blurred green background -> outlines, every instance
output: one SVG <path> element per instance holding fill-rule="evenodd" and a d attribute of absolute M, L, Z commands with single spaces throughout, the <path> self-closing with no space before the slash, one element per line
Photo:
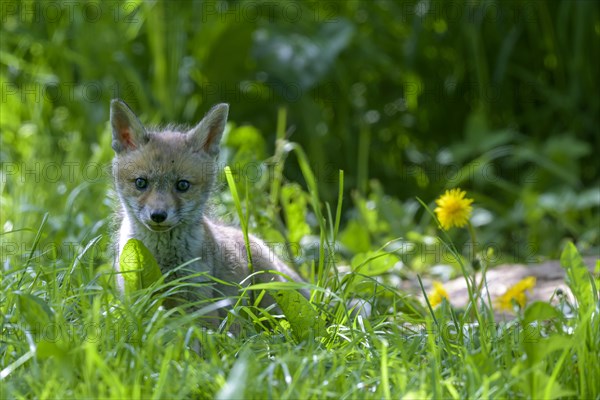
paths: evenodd
<path fill-rule="evenodd" d="M 0 62 L 1 94 L 1 225 L 4 232 L 29 227 L 33 236 L 46 212 L 50 213 L 44 233 L 54 241 L 81 243 L 107 230 L 111 205 L 106 195 L 112 154 L 108 118 L 109 99 L 120 97 L 132 107 L 144 123 L 161 124 L 172 122 L 194 125 L 217 102 L 229 102 L 231 127 L 226 143 L 226 162 L 263 161 L 274 153 L 278 110 L 287 109 L 287 138 L 304 147 L 319 183 L 320 198 L 336 207 L 339 169 L 345 172 L 341 244 L 351 254 L 368 251 L 400 236 L 416 246 L 425 246 L 437 229 L 415 197 L 429 204 L 447 188 L 460 187 L 476 200 L 473 221 L 483 245 L 494 249 L 496 262 L 532 261 L 557 256 L 565 240 L 573 240 L 584 253 L 598 254 L 600 217 L 600 95 L 598 56 L 600 52 L 600 7 L 597 1 L 371 1 L 249 1 L 1 2 Z M 283 169 L 287 182 L 296 182 L 307 191 L 297 163 L 290 159 Z M 414 266 L 441 263 L 420 258 Z M 451 232 L 458 241 L 467 239 L 463 231 Z M 291 188 L 282 194 L 298 198 Z M 308 225 L 315 226 L 307 212 Z"/>

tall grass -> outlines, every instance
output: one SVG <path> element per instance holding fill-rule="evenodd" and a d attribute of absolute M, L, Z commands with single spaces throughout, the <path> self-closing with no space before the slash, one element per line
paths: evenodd
<path fill-rule="evenodd" d="M 184 306 L 169 309 L 159 306 L 161 299 L 181 289 L 176 282 L 155 284 L 128 297 L 117 296 L 114 286 L 114 273 L 106 254 L 104 237 L 83 238 L 73 255 L 58 257 L 37 253 L 52 216 L 44 217 L 34 231 L 30 250 L 9 255 L 2 269 L 0 372 L 2 396 L 8 398 L 301 398 L 375 398 L 422 397 L 543 398 L 568 397 L 598 398 L 600 391 L 598 380 L 600 343 L 598 290 L 573 246 L 567 246 L 562 259 L 576 301 L 563 298 L 560 307 L 538 302 L 519 312 L 513 321 L 497 321 L 475 295 L 464 310 L 455 309 L 447 302 L 428 310 L 418 299 L 400 291 L 381 278 L 388 269 L 377 263 L 394 253 L 386 247 L 368 255 L 347 274 L 339 272 L 344 257 L 335 252 L 339 213 L 320 201 L 314 174 L 300 146 L 285 142 L 282 147 L 294 153 L 307 182 L 311 208 L 316 217 L 319 242 L 318 256 L 306 271 L 306 285 L 264 284 L 240 290 L 240 296 L 248 298 L 249 290 L 260 293 L 264 290 L 289 292 L 298 287 L 313 289 L 309 307 L 318 322 L 306 324 L 283 307 L 285 314 L 279 317 L 274 309 L 262 310 L 256 303 L 235 301 L 226 322 L 215 330 L 202 327 L 206 309 L 190 312 Z M 232 201 L 237 204 L 242 220 L 252 217 L 253 204 L 243 195 L 234 191 Z M 358 299 L 370 303 L 370 312 L 352 309 Z M 19 231 L 2 233 L 3 247 Z M 227 330 L 234 324 L 239 327 L 234 336 Z M 288 183 L 281 179 L 282 190 Z M 252 224 L 243 223 L 244 231 Z"/>

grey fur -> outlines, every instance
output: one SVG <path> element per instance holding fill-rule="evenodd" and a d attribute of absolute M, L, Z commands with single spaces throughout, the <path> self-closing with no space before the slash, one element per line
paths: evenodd
<path fill-rule="evenodd" d="M 171 278 L 186 277 L 197 285 L 183 296 L 186 302 L 239 296 L 238 288 L 234 285 L 214 283 L 201 274 L 206 273 L 222 281 L 248 285 L 249 272 L 247 255 L 242 232 L 238 229 L 219 224 L 205 215 L 206 202 L 215 182 L 219 145 L 227 119 L 228 105 L 220 104 L 212 108 L 198 125 L 184 133 L 173 126 L 161 131 L 150 131 L 144 128 L 135 115 L 126 104 L 114 99 L 111 103 L 111 124 L 113 128 L 113 148 L 116 154 L 113 163 L 113 175 L 120 208 L 116 211 L 119 227 L 116 247 L 115 268 L 119 269 L 118 258 L 127 239 L 134 238 L 141 240 L 155 257 L 163 273 Z M 298 274 L 286 265 L 258 238 L 250 235 L 250 242 L 254 271 L 275 271 L 279 273 L 260 273 L 255 279 L 260 282 L 275 281 L 285 281 L 281 274 L 294 281 L 302 282 Z M 190 189 L 181 191 L 176 187 L 181 180 L 189 181 Z M 165 220 L 158 222 L 153 217 L 159 211 L 167 216 Z M 123 288 L 123 279 L 117 273 L 118 287 Z M 143 188 L 137 187 L 139 178 L 147 185 Z M 183 263 L 195 260 L 184 269 L 179 268 Z M 269 297 L 262 305 L 273 303 L 273 299 Z"/>

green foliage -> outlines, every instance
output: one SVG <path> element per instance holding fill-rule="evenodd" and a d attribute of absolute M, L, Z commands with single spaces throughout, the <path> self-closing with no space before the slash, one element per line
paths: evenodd
<path fill-rule="evenodd" d="M 544 302 L 537 301 L 532 303 L 525 309 L 523 323 L 529 324 L 534 322 L 539 321 L 549 320 L 555 318 L 560 318 L 561 314 L 558 310 L 548 303 Z"/>
<path fill-rule="evenodd" d="M 359 254 L 354 257 L 351 262 L 352 271 L 355 273 L 362 274 L 369 276 L 378 276 L 388 271 L 392 268 L 400 261 L 398 257 L 387 252 L 381 251 L 379 252 L 368 252 Z"/>
<path fill-rule="evenodd" d="M 79 205 L 87 200 L 85 194 L 76 195 L 70 208 L 57 200 L 77 189 L 97 199 L 103 194 L 100 183 L 107 182 L 110 141 L 106 125 L 109 99 L 121 96 L 149 123 L 181 122 L 195 124 L 212 104 L 223 101 L 231 103 L 231 120 L 244 122 L 225 141 L 234 151 L 233 169 L 264 160 L 274 139 L 290 135 L 306 150 L 324 201 L 335 202 L 337 170 L 345 170 L 344 195 L 355 200 L 371 196 L 373 178 L 402 207 L 410 207 L 413 197 L 435 198 L 443 188 L 460 185 L 475 196 L 486 231 L 480 239 L 498 250 L 499 261 L 531 261 L 547 256 L 558 257 L 557 250 L 567 237 L 589 251 L 597 250 L 600 198 L 595 149 L 599 147 L 600 85 L 594 65 L 584 61 L 597 45 L 598 4 L 591 2 L 468 2 L 423 4 L 413 0 L 406 2 L 287 2 L 283 4 L 230 2 L 126 2 L 60 5 L 31 1 L 3 1 L 0 76 L 3 87 L 0 160 L 3 164 L 2 204 L 12 204 L 21 192 L 15 175 L 32 179 L 32 160 L 42 163 L 36 175 L 46 181 L 52 172 L 47 162 L 55 162 L 63 174 L 50 190 L 38 190 L 38 204 L 15 204 L 32 212 L 1 217 L 15 226 L 35 226 L 35 209 L 73 211 L 78 230 L 91 225 L 110 209 L 103 204 L 93 215 Z M 274 116 L 281 107 L 287 107 L 290 132 L 279 131 Z M 283 171 L 288 179 L 302 183 L 300 166 L 289 162 Z M 342 226 L 350 223 L 361 205 L 346 202 Z M 251 167 L 244 172 L 268 178 L 272 169 L 257 171 Z M 368 244 L 373 249 L 387 242 L 375 240 Z M 381 220 L 394 225 L 393 214 Z M 68 171 L 75 171 L 73 178 L 65 179 Z M 347 196 L 358 188 L 360 195 Z"/>
<path fill-rule="evenodd" d="M 289 228 L 288 237 L 289 241 L 293 243 L 299 243 L 303 237 L 311 233 L 310 227 L 306 221 L 307 207 L 309 196 L 303 191 L 299 185 L 295 184 L 288 184 L 283 187 L 281 191 L 281 200 L 285 216 L 286 224 Z"/>
<path fill-rule="evenodd" d="M 592 290 L 592 279 L 586 266 L 576 248 L 572 243 L 568 243 L 563 252 L 561 258 L 561 264 L 566 271 L 567 275 L 566 281 L 578 301 L 581 312 L 579 316 L 584 316 L 592 312 L 595 307 L 598 307 L 597 298 L 594 302 L 594 294 Z"/>
<path fill-rule="evenodd" d="M 580 396 L 594 398 L 600 391 L 594 376 L 600 371 L 597 355 L 600 347 L 597 291 L 582 282 L 582 260 L 572 244 L 564 249 L 562 261 L 572 280 L 578 303 L 532 303 L 517 320 L 496 322 L 492 314 L 480 312 L 480 318 L 475 324 L 468 310 L 481 306 L 472 301 L 464 311 L 453 309 L 447 301 L 427 314 L 417 300 L 385 283 L 401 259 L 394 242 L 376 251 L 360 253 L 352 257 L 350 274 L 337 267 L 345 254 L 327 254 L 335 225 L 331 213 L 325 213 L 323 224 L 309 225 L 311 235 L 318 233 L 323 247 L 316 260 L 305 260 L 308 273 L 320 262 L 332 263 L 327 270 L 308 278 L 311 283 L 269 283 L 253 285 L 244 290 L 224 326 L 214 331 L 201 328 L 204 309 L 189 314 L 183 306 L 167 309 L 156 305 L 178 282 L 166 285 L 154 282 L 149 286 L 140 271 L 153 271 L 155 264 L 134 240 L 123 253 L 122 267 L 137 274 L 138 295 L 126 300 L 114 295 L 111 265 L 89 263 L 82 257 L 103 245 L 94 237 L 70 260 L 45 261 L 34 265 L 12 255 L 2 277 L 2 334 L 0 369 L 3 394 L 13 397 L 48 394 L 64 397 L 143 397 L 151 394 L 163 397 L 306 397 L 315 396 L 376 398 L 398 396 L 483 397 L 544 397 Z M 243 305 L 249 291 L 272 292 L 284 314 L 260 308 L 257 302 Z M 310 207 L 323 208 L 319 199 L 295 186 L 294 193 L 311 199 L 296 206 L 299 213 L 308 217 Z M 256 213 L 244 214 L 238 192 L 234 191 L 232 199 L 247 227 Z M 47 228 L 43 223 L 34 240 L 37 244 Z M 224 328 L 237 326 L 236 337 L 225 333 Z M 309 300 L 295 291 L 313 289 Z"/>
<path fill-rule="evenodd" d="M 140 289 L 147 288 L 154 283 L 160 280 L 162 276 L 159 266 L 153 256 L 143 243 L 136 239 L 129 239 L 124 246 L 119 259 L 119 270 L 124 282 L 124 289 L 126 293 L 132 293 Z"/>
<path fill-rule="evenodd" d="M 584 398 L 595 398 L 600 392 L 600 385 L 594 377 L 600 370 L 600 362 L 596 356 L 600 351 L 600 344 L 597 329 L 600 325 L 598 314 L 600 299 L 590 283 L 592 279 L 577 250 L 572 243 L 568 243 L 562 252 L 561 263 L 567 274 L 567 281 L 578 302 L 578 306 L 573 308 L 576 318 L 547 303 L 535 302 L 528 306 L 525 311 L 523 321 L 527 327 L 532 327 L 530 340 L 524 341 L 521 346 L 527 356 L 522 365 L 517 364 L 513 369 L 515 373 L 526 372 L 519 383 L 530 397 L 557 398 L 567 396 L 576 396 Z M 572 367 L 577 369 L 578 379 L 570 380 L 564 378 L 570 375 L 567 371 L 568 360 L 577 360 Z"/>
<path fill-rule="evenodd" d="M 296 338 L 300 341 L 305 340 L 309 338 L 323 336 L 325 332 L 325 322 L 314 309 L 307 299 L 296 291 L 284 290 L 280 290 L 275 293 L 275 300 L 288 320 Z"/>
<path fill-rule="evenodd" d="M 15 292 L 17 299 L 17 306 L 19 311 L 23 316 L 24 319 L 33 330 L 37 330 L 40 326 L 44 326 L 51 322 L 53 318 L 53 313 L 49 306 L 41 299 L 31 294 L 19 292 Z"/>
<path fill-rule="evenodd" d="M 597 254 L 600 241 L 600 194 L 596 150 L 600 145 L 600 90 L 596 64 L 587 61 L 598 43 L 598 3 L 564 1 L 554 2 L 455 2 L 446 10 L 443 2 L 140 2 L 59 3 L 4 1 L 0 8 L 0 81 L 2 85 L 0 152 L 0 398 L 324 398 L 550 398 L 565 397 L 598 398 L 600 392 L 598 279 L 591 278 L 578 252 Z M 158 267 L 141 244 L 127 243 L 120 265 L 132 297 L 116 294 L 110 242 L 112 202 L 106 194 L 110 184 L 111 134 L 107 123 L 109 99 L 123 97 L 150 125 L 177 122 L 193 125 L 216 102 L 230 102 L 231 113 L 220 166 L 228 165 L 210 208 L 214 215 L 278 245 L 280 257 L 299 270 L 308 283 L 270 283 L 241 288 L 223 325 L 214 330 L 201 327 L 210 305 L 192 313 L 186 305 L 165 309 L 162 300 L 189 288 L 181 280 L 163 284 Z M 414 198 L 418 196 L 430 205 L 443 189 L 458 186 L 475 199 L 472 223 L 480 233 L 478 246 L 485 265 L 557 256 L 567 241 L 561 260 L 576 301 L 558 295 L 557 303 L 533 302 L 511 321 L 497 321 L 487 303 L 472 296 L 464 310 L 451 307 L 451 300 L 429 310 L 418 297 L 398 289 L 420 277 L 468 276 L 469 241 L 465 232 L 456 229 L 441 240 L 431 217 Z M 272 292 L 283 310 L 260 308 L 260 297 Z"/>

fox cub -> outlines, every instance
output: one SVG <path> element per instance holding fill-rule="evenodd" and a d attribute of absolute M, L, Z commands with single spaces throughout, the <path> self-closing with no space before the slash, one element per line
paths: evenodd
<path fill-rule="evenodd" d="M 119 269 L 119 256 L 126 242 L 133 237 L 143 242 L 156 259 L 163 274 L 170 272 L 168 279 L 187 278 L 195 285 L 186 285 L 188 291 L 176 296 L 186 302 L 235 296 L 239 294 L 238 286 L 213 282 L 200 272 L 204 272 L 222 281 L 238 284 L 248 277 L 249 272 L 247 255 L 242 232 L 237 229 L 219 224 L 205 215 L 205 207 L 217 173 L 217 159 L 220 149 L 220 142 L 228 115 L 228 104 L 215 105 L 196 126 L 186 131 L 171 126 L 164 130 L 146 129 L 131 110 L 123 101 L 116 99 L 111 101 L 110 120 L 112 131 L 112 147 L 116 154 L 113 161 L 113 175 L 120 206 L 117 217 L 120 224 L 116 246 L 116 268 Z M 297 274 L 277 258 L 264 243 L 255 237 L 250 236 L 250 247 L 254 271 L 277 271 L 296 281 L 303 281 Z M 280 274 L 261 273 L 256 276 L 257 281 L 285 280 Z M 122 290 L 124 285 L 122 276 L 117 274 L 118 287 Z M 176 268 L 191 260 L 195 260 L 183 268 Z M 270 298 L 264 301 L 263 305 L 270 304 L 274 301 Z"/>

